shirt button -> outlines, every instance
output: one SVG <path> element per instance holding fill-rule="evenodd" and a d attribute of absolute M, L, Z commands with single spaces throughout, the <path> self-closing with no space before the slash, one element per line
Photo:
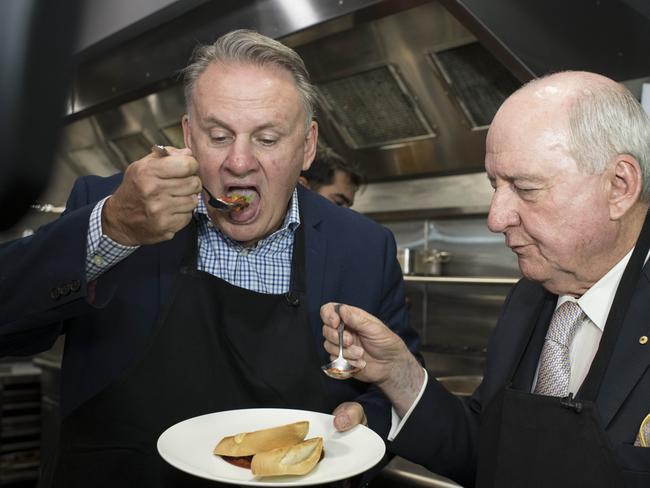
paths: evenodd
<path fill-rule="evenodd" d="M 639 339 L 639 343 L 643 345 L 645 345 L 648 341 L 648 337 L 646 336 L 641 336 Z"/>
<path fill-rule="evenodd" d="M 104 258 L 100 255 L 94 255 L 92 258 L 92 262 L 97 266 L 102 266 L 104 263 Z"/>
<path fill-rule="evenodd" d="M 245 248 L 241 250 L 240 253 L 241 256 L 247 256 L 248 252 L 249 254 L 249 249 Z"/>

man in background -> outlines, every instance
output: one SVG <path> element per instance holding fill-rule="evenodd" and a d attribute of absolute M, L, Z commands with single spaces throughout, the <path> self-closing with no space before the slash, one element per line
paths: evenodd
<path fill-rule="evenodd" d="M 316 156 L 310 168 L 301 172 L 299 180 L 302 184 L 340 206 L 348 208 L 353 206 L 355 196 L 363 181 L 363 176 L 356 164 L 345 160 L 332 150 L 326 147 L 320 147 L 317 152 Z"/>

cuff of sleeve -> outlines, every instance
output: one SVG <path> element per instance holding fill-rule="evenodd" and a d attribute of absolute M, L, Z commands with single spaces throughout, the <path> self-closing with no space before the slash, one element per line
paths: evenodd
<path fill-rule="evenodd" d="M 103 205 L 110 196 L 98 202 L 91 214 L 90 219 L 87 239 L 86 258 L 86 271 L 87 283 L 99 277 L 102 273 L 128 256 L 136 250 L 140 246 L 130 246 L 122 245 L 114 241 L 109 237 L 103 234 L 101 222 L 101 214 Z"/>
<path fill-rule="evenodd" d="M 107 196 L 96 204 L 91 213 L 89 223 L 87 241 L 87 256 L 91 256 L 98 248 L 102 236 L 103 228 L 102 230 L 101 216 L 103 207 L 106 201 L 109 197 Z"/>
<path fill-rule="evenodd" d="M 423 394 L 425 389 L 428 382 L 428 375 L 427 371 L 424 367 L 424 380 L 422 386 L 418 395 L 406 413 L 401 419 L 393 407 L 391 407 L 391 428 L 387 437 L 388 441 L 392 441 L 399 433 L 403 426 L 406 422 L 412 412 L 419 402 Z"/>

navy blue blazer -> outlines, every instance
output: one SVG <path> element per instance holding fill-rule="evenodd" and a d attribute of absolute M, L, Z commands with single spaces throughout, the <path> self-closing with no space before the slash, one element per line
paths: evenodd
<path fill-rule="evenodd" d="M 66 213 L 31 236 L 0 246 L 0 355 L 28 355 L 48 349 L 62 332 L 66 335 L 62 372 L 62 411 L 66 414 L 114 381 L 139 355 L 165 301 L 178 268 L 183 248 L 190 235 L 188 228 L 181 230 L 171 241 L 142 247 L 90 284 L 85 281 L 86 238 L 90 214 L 97 201 L 114 191 L 121 181 L 121 174 L 106 178 L 90 176 L 77 180 L 67 204 Z M 401 269 L 397 261 L 394 238 L 388 230 L 360 214 L 337 206 L 299 185 L 299 198 L 305 233 L 305 268 L 309 315 L 321 364 L 328 360 L 323 344 L 319 307 L 326 302 L 335 301 L 359 307 L 377 316 L 403 338 L 413 352 L 418 346 L 417 334 L 409 327 Z M 327 380 L 332 408 L 344 401 L 358 401 L 363 404 L 371 427 L 386 436 L 390 425 L 390 404 L 376 388 L 354 380 L 345 381 Z"/>
<path fill-rule="evenodd" d="M 508 382 L 510 376 L 521 356 L 520 368 L 512 380 L 512 388 L 530 392 L 548 326 L 558 297 L 546 291 L 540 284 L 522 279 L 510 292 L 490 341 L 483 381 L 466 403 L 447 392 L 439 383 L 430 378 L 422 397 L 397 437 L 389 447 L 390 451 L 423 465 L 432 471 L 452 478 L 469 487 L 474 485 L 481 411 Z M 650 265 L 646 265 L 642 272 L 596 401 L 603 425 L 628 480 L 650 481 L 650 448 L 633 447 L 641 422 L 650 412 L 650 345 L 641 344 L 640 337 L 650 335 Z M 637 486 L 650 486 L 640 482 Z"/>

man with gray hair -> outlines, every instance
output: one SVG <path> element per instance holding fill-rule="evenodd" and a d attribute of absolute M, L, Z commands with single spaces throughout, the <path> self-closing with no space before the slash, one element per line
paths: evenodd
<path fill-rule="evenodd" d="M 209 482 L 186 475 L 165 464 L 155 450 L 157 437 L 168 427 L 188 418 L 219 411 L 256 407 L 285 407 L 336 414 L 337 428 L 364 423 L 386 436 L 392 415 L 389 402 L 376 387 L 352 380 L 345 383 L 326 377 L 319 367 L 329 360 L 323 348 L 319 307 L 327 301 L 344 301 L 371 311 L 384 321 L 416 351 L 417 337 L 408 325 L 402 278 L 391 233 L 358 213 L 332 206 L 323 198 L 297 184 L 300 172 L 309 168 L 316 150 L 318 129 L 313 119 L 314 93 L 303 62 L 295 52 L 280 43 L 252 31 L 240 30 L 221 36 L 214 44 L 198 48 L 185 72 L 187 113 L 182 120 L 185 149 L 158 146 L 119 175 L 107 178 L 85 177 L 76 182 L 63 216 L 30 237 L 0 247 L 0 355 L 30 354 L 47 349 L 62 332 L 66 337 L 62 369 L 63 426 L 57 462 L 45 463 L 43 485 L 61 487 L 116 487 L 213 486 Z"/>
<path fill-rule="evenodd" d="M 336 315 L 330 303 L 322 308 L 327 351 L 334 353 L 337 327 L 342 319 L 346 324 L 346 356 L 358 366 L 366 366 L 358 378 L 380 385 L 402 418 L 391 434 L 390 450 L 471 487 L 650 487 L 650 269 L 646 263 L 650 246 L 648 203 L 650 199 L 650 121 L 635 98 L 624 87 L 600 75 L 583 72 L 563 72 L 533 81 L 514 93 L 497 112 L 487 136 L 485 167 L 494 192 L 488 217 L 489 230 L 504 234 L 524 277 L 510 292 L 489 345 L 483 381 L 466 403 L 456 399 L 425 372 L 399 338 L 376 318 L 357 307 L 342 305 Z"/>

